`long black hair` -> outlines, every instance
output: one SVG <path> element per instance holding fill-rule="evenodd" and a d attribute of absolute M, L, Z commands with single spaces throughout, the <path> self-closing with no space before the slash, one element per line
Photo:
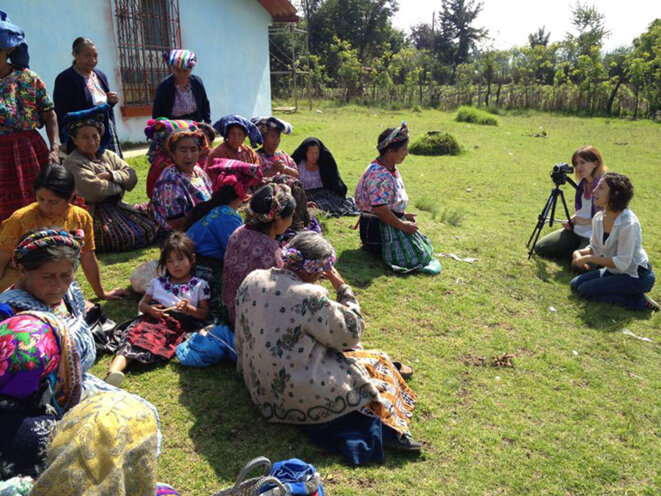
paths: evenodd
<path fill-rule="evenodd" d="M 226 185 L 222 187 L 212 195 L 210 199 L 195 206 L 187 218 L 184 230 L 187 230 L 195 224 L 199 220 L 206 216 L 211 210 L 217 207 L 228 204 L 232 201 L 238 198 L 238 196 L 233 186 Z"/>

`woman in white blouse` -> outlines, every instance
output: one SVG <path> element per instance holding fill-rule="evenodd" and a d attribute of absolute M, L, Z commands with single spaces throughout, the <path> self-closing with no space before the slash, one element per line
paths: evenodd
<path fill-rule="evenodd" d="M 634 194 L 634 187 L 626 176 L 609 172 L 602 177 L 593 193 L 593 202 L 603 210 L 593 216 L 590 244 L 585 248 L 573 252 L 573 264 L 579 268 L 588 269 L 590 263 L 603 268 L 585 273 L 573 279 L 570 284 L 572 288 L 585 298 L 619 305 L 634 310 L 659 310 L 659 305 L 646 295 L 654 287 L 655 277 L 646 252 L 642 247 L 642 231 L 637 216 L 627 207 Z"/>

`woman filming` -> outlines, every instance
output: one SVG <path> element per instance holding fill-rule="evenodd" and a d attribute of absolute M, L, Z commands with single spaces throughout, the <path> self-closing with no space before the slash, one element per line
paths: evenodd
<path fill-rule="evenodd" d="M 563 259 L 569 258 L 574 250 L 585 248 L 589 244 L 592 228 L 592 219 L 599 208 L 593 200 L 593 192 L 606 170 L 601 154 L 595 147 L 589 145 L 578 149 L 573 153 L 571 161 L 575 171 L 575 178 L 578 182 L 575 194 L 575 206 L 576 212 L 571 219 L 571 225 L 568 221 L 562 224 L 564 228 L 549 234 L 542 238 L 535 246 L 535 253 L 541 257 Z"/>
<path fill-rule="evenodd" d="M 584 297 L 592 300 L 615 304 L 634 310 L 647 310 L 658 311 L 660 306 L 644 293 L 650 292 L 656 280 L 646 252 L 642 247 L 642 232 L 640 224 L 635 214 L 627 208 L 634 192 L 633 186 L 626 176 L 609 172 L 602 177 L 593 193 L 594 204 L 603 210 L 595 215 L 592 222 L 592 236 L 588 247 L 573 252 L 573 265 L 581 269 L 587 269 L 589 264 L 601 266 L 601 269 L 581 274 L 571 281 L 571 287 Z"/>

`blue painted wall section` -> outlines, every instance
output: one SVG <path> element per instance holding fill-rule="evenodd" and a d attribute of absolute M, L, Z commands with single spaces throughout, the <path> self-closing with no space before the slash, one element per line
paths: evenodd
<path fill-rule="evenodd" d="M 271 15 L 255 0 L 179 0 L 182 47 L 195 51 L 198 56 L 198 64 L 193 72 L 203 80 L 210 101 L 212 122 L 229 113 L 238 113 L 247 117 L 271 114 L 268 27 L 271 23 Z M 25 31 L 31 57 L 31 67 L 44 81 L 51 95 L 56 75 L 72 64 L 71 47 L 73 40 L 79 36 L 88 37 L 96 43 L 99 53 L 98 69 L 107 74 L 112 90 L 119 92 L 121 106 L 122 97 L 118 59 L 117 36 L 113 0 L 3 0 L 1 9 L 8 13 L 12 21 Z M 115 112 L 120 140 L 145 141 L 143 130 L 147 117 L 123 118 L 118 107 Z"/>

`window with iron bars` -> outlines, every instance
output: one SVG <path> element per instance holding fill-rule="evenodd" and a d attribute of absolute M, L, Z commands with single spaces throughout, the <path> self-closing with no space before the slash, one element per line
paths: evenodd
<path fill-rule="evenodd" d="M 162 53 L 181 46 L 181 38 L 179 18 L 179 0 L 114 0 L 119 49 L 119 61 L 124 104 L 122 111 L 125 117 L 151 115 L 151 107 L 156 88 L 161 79 L 170 74 L 170 69 L 163 60 Z"/>

